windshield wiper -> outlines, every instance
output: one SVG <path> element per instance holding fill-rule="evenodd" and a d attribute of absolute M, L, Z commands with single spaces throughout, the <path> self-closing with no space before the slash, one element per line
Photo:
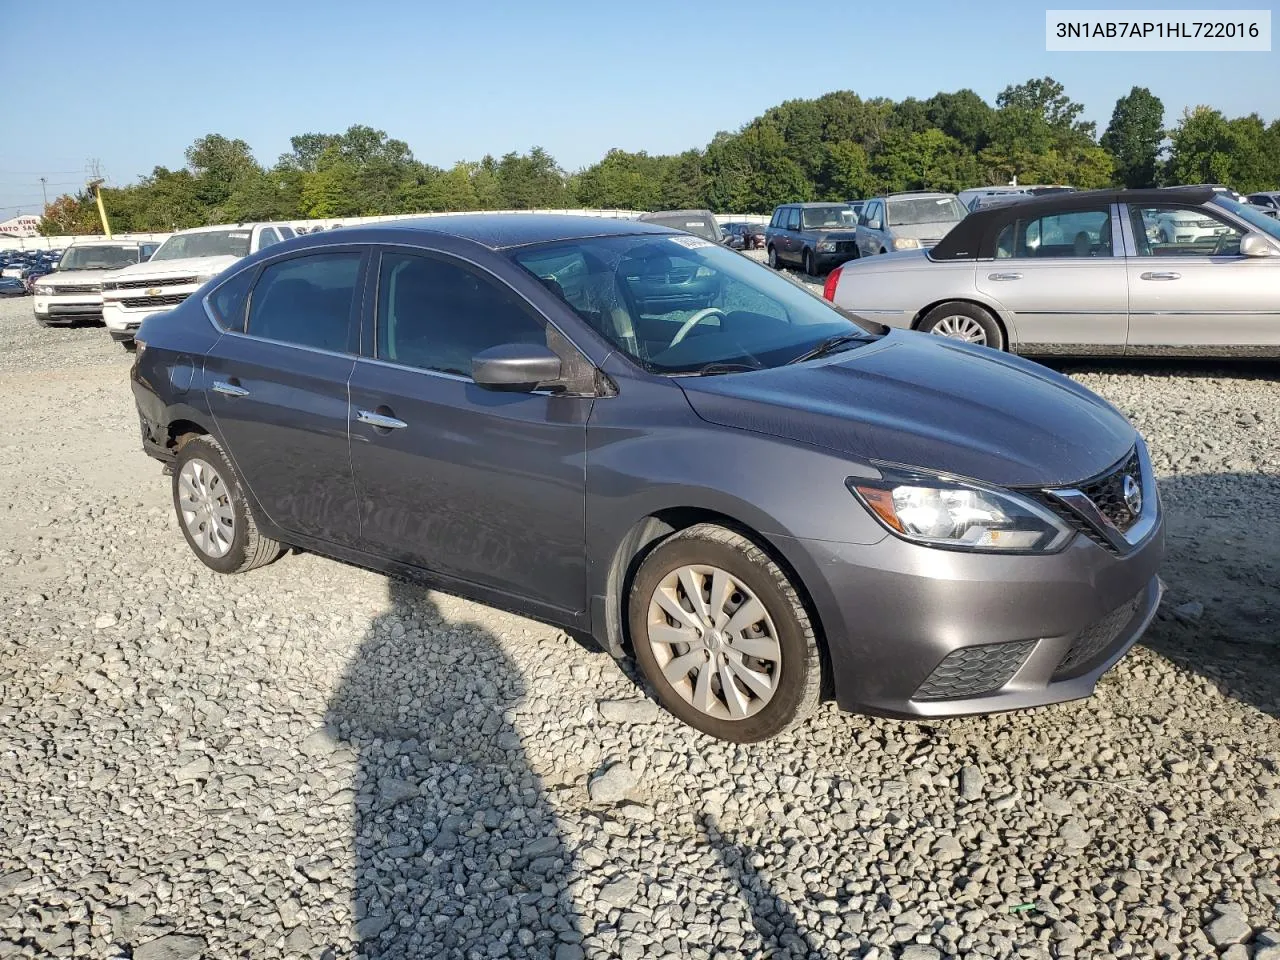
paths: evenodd
<path fill-rule="evenodd" d="M 818 358 L 833 352 L 839 347 L 852 342 L 866 342 L 867 338 L 865 334 L 857 333 L 846 333 L 830 337 L 822 341 L 812 349 L 788 361 L 788 365 L 795 364 Z"/>
<path fill-rule="evenodd" d="M 712 362 L 690 372 L 695 375 L 702 376 L 707 376 L 738 372 L 750 372 L 762 369 L 761 365 L 735 362 Z"/>

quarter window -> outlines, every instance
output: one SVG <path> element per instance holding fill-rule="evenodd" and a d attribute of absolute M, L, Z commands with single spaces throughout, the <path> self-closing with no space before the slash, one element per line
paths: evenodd
<path fill-rule="evenodd" d="M 1243 232 L 1201 206 L 1150 205 L 1141 207 L 1129 206 L 1129 212 L 1138 256 L 1162 257 L 1195 256 L 1237 256 Z"/>
<path fill-rule="evenodd" d="M 459 263 L 441 258 L 391 253 L 382 256 L 378 290 L 377 355 L 382 359 L 423 369 L 470 377 L 472 357 L 487 348 L 510 343 L 547 344 L 546 329 L 529 305 L 510 288 Z"/>
<path fill-rule="evenodd" d="M 245 269 L 235 274 L 218 286 L 209 296 L 207 301 L 218 325 L 225 330 L 241 332 L 244 330 L 245 308 L 255 272 L 253 269 Z"/>
<path fill-rule="evenodd" d="M 264 268 L 253 290 L 248 320 L 248 333 L 273 340 L 337 352 L 349 352 L 352 308 L 359 280 L 362 255 L 354 251 L 311 255 L 280 261 Z"/>
<path fill-rule="evenodd" d="M 1113 252 L 1111 219 L 1109 207 L 1061 212 L 1032 219 L 1019 219 L 1007 225 L 998 233 L 996 241 L 996 257 L 1021 259 L 1110 257 Z"/>

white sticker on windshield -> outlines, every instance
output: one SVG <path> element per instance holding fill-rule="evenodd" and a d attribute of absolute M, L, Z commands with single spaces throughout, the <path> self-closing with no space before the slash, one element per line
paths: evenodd
<path fill-rule="evenodd" d="M 700 237 L 690 236 L 670 237 L 671 241 L 689 249 L 705 247 L 712 247 L 716 245 L 708 240 Z"/>

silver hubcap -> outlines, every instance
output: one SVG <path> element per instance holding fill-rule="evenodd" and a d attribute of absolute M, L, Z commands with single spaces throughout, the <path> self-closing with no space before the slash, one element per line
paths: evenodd
<path fill-rule="evenodd" d="M 970 317 L 962 315 L 953 315 L 942 318 L 930 331 L 934 334 L 960 340 L 970 343 L 985 345 L 987 341 L 986 333 L 978 322 Z"/>
<path fill-rule="evenodd" d="M 741 720 L 755 715 L 770 702 L 781 679 L 781 652 L 775 628 L 763 604 L 745 585 L 723 569 L 705 565 L 691 565 L 678 568 L 663 579 L 652 595 L 647 616 L 649 646 L 667 682 L 683 699 L 703 714 L 720 720 Z"/>
<path fill-rule="evenodd" d="M 228 491 L 222 477 L 214 467 L 199 458 L 185 462 L 179 473 L 179 508 L 183 524 L 191 538 L 203 553 L 214 558 L 221 558 L 230 550 L 235 534 L 235 518 Z"/>

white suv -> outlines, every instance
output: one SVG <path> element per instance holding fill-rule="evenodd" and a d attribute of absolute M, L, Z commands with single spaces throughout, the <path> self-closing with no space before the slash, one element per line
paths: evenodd
<path fill-rule="evenodd" d="M 103 318 L 113 339 L 130 347 L 136 330 L 148 316 L 169 310 L 236 261 L 275 243 L 295 236 L 293 229 L 285 224 L 260 223 L 200 227 L 174 233 L 155 252 L 149 261 L 125 268 L 103 285 Z"/>
<path fill-rule="evenodd" d="M 146 261 L 159 246 L 158 242 L 126 240 L 96 240 L 73 243 L 64 253 L 54 271 L 37 279 L 34 285 L 33 311 L 36 321 L 43 326 L 72 323 L 79 319 L 100 319 L 102 314 L 102 287 L 119 269 Z"/>

